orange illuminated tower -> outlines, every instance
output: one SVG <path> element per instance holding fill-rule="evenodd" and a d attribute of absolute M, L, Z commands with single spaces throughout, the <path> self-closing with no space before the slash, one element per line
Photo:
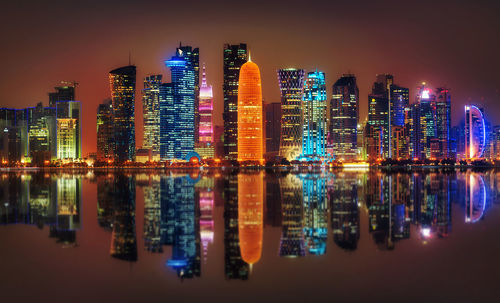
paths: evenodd
<path fill-rule="evenodd" d="M 262 92 L 260 72 L 259 67 L 249 59 L 240 69 L 238 93 L 238 162 L 247 161 L 263 163 L 263 136 L 262 103 Z"/>
<path fill-rule="evenodd" d="M 261 257 L 263 236 L 263 172 L 258 173 L 242 174 L 238 174 L 238 217 L 239 237 L 240 251 L 243 261 L 251 265 L 259 261 Z"/>

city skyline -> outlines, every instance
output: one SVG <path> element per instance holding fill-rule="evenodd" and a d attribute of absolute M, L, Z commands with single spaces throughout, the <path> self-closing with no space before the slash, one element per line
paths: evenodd
<path fill-rule="evenodd" d="M 498 6 L 498 2 L 484 5 L 444 3 L 432 4 L 433 10 L 426 9 L 425 1 L 417 5 L 387 2 L 378 5 L 367 3 L 362 5 L 318 3 L 307 8 L 288 8 L 289 15 L 286 20 L 294 30 L 277 27 L 284 20 L 282 16 L 272 16 L 272 10 L 260 13 L 261 3 L 243 14 L 258 13 L 264 23 L 256 28 L 254 22 L 228 27 L 235 18 L 226 10 L 218 11 L 219 5 L 199 3 L 192 12 L 195 17 L 208 10 L 215 16 L 228 16 L 220 21 L 207 24 L 204 18 L 194 18 L 192 25 L 182 29 L 176 23 L 179 17 L 174 16 L 167 21 L 145 21 L 145 17 L 124 27 L 123 31 L 130 30 L 132 34 L 124 38 L 109 34 L 108 28 L 98 32 L 111 8 L 111 4 L 100 4 L 102 12 L 94 13 L 94 22 L 87 27 L 79 27 L 82 22 L 80 11 L 67 28 L 76 29 L 71 35 L 73 42 L 63 51 L 55 49 L 51 38 L 68 32 L 50 21 L 34 29 L 33 24 L 43 16 L 33 12 L 20 16 L 16 4 L 8 4 L 5 11 L 25 21 L 18 29 L 17 36 L 10 32 L 6 36 L 6 48 L 2 50 L 4 57 L 19 59 L 7 62 L 5 68 L 9 78 L 0 85 L 3 93 L 1 104 L 6 107 L 27 107 L 42 101 L 47 105 L 47 92 L 62 80 L 77 80 L 81 85 L 77 88 L 76 99 L 82 102 L 83 129 L 95 123 L 95 107 L 110 95 L 106 83 L 106 73 L 113 68 L 126 65 L 130 50 L 132 63 L 138 67 L 137 82 L 149 74 L 162 74 L 168 78 L 168 71 L 160 64 L 172 54 L 180 41 L 200 47 L 200 62 L 205 62 L 210 73 L 207 80 L 214 86 L 215 124 L 222 125 L 222 62 L 220 53 L 223 43 L 247 43 L 262 71 L 264 103 L 278 102 L 280 94 L 276 78 L 276 69 L 289 67 L 304 68 L 308 73 L 317 67 L 326 73 L 327 95 L 331 97 L 331 86 L 343 73 L 351 73 L 356 76 L 360 93 L 360 119 L 366 117 L 367 109 L 366 98 L 375 74 L 390 73 L 397 77 L 398 84 L 410 88 L 410 102 L 414 102 L 413 97 L 417 87 L 424 80 L 434 87 L 449 87 L 453 96 L 452 125 L 456 125 L 463 116 L 462 106 L 469 103 L 478 103 L 494 111 L 486 114 L 491 118 L 499 115 L 493 105 L 499 100 L 497 68 L 499 62 L 493 51 L 499 45 L 493 31 L 499 21 L 492 16 L 480 19 L 476 16 L 490 16 Z M 136 146 L 142 146 L 142 105 L 139 97 L 141 86 L 136 86 Z M 96 135 L 92 132 L 83 136 L 83 154 L 95 151 Z M 391 29 L 387 16 L 415 20 L 413 25 L 405 24 Z M 142 22 L 155 25 L 155 35 L 133 31 Z M 318 22 L 319 31 L 310 35 L 305 35 L 307 22 Z M 37 53 L 18 51 L 29 43 L 35 43 L 41 46 Z M 29 29 L 38 34 L 36 41 L 19 37 Z M 340 18 L 328 18 L 322 13 L 334 9 L 339 13 Z M 353 26 L 347 19 L 355 13 L 362 22 Z M 130 3 L 117 11 L 127 17 L 134 13 L 127 11 Z M 311 48 L 322 50 L 323 54 L 311 57 Z M 447 22 L 439 22 L 442 17 L 439 11 L 446 11 Z M 304 19 L 295 21 L 292 16 L 302 15 Z M 462 24 L 458 22 L 464 18 L 472 21 Z M 89 43 L 89 39 L 99 41 L 103 43 Z M 72 7 L 55 10 L 60 13 Z M 136 7 L 137 12 L 142 12 L 142 7 Z M 30 83 L 29 88 L 24 88 L 24 83 Z M 10 22 L 10 17 L 1 22 Z M 89 8 L 82 7 L 83 13 Z M 377 26 L 366 27 L 371 23 Z M 82 51 L 84 43 L 86 51 Z"/>

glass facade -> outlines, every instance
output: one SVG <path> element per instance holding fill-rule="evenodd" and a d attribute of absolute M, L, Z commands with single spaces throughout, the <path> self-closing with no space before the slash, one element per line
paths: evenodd
<path fill-rule="evenodd" d="M 160 87 L 162 79 L 162 75 L 149 75 L 144 80 L 144 89 L 142 90 L 143 112 L 143 148 L 151 150 L 152 156 L 154 160 L 158 160 L 160 152 L 159 150 L 160 140 L 160 108 L 159 101 Z"/>
<path fill-rule="evenodd" d="M 131 65 L 112 70 L 109 74 L 113 113 L 114 141 L 114 156 L 116 162 L 135 161 L 135 151 L 136 147 L 135 140 L 135 96 L 136 74 L 136 67 Z"/>
<path fill-rule="evenodd" d="M 305 71 L 301 69 L 288 68 L 290 69 L 278 69 L 278 78 L 281 95 L 281 128 L 279 154 L 282 157 L 290 161 L 297 159 L 302 152 L 302 103 L 304 84 L 304 79 Z"/>
<path fill-rule="evenodd" d="M 240 71 L 241 66 L 248 61 L 247 44 L 239 44 L 235 45 L 225 44 L 223 51 L 223 86 L 224 108 L 223 112 L 224 132 L 224 156 L 226 159 L 235 160 L 238 158 L 238 87 Z"/>
<path fill-rule="evenodd" d="M 333 148 L 333 156 L 338 160 L 355 160 L 358 158 L 357 137 L 357 128 L 359 117 L 359 90 L 356 83 L 356 79 L 354 75 L 345 75 L 336 81 L 333 87 L 332 97 L 330 105 L 330 143 Z"/>
<path fill-rule="evenodd" d="M 319 160 L 326 155 L 327 123 L 327 105 L 326 101 L 327 97 L 326 92 L 325 73 L 318 71 L 308 73 L 304 83 L 304 91 L 302 108 L 303 116 L 303 127 L 302 150 L 301 158 L 305 158 L 315 160 Z"/>

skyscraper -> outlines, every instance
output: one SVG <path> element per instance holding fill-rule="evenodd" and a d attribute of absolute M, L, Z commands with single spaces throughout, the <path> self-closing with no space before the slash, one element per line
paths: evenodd
<path fill-rule="evenodd" d="M 487 139 L 486 122 L 484 117 L 484 113 L 483 109 L 475 105 L 465 105 L 465 159 L 474 159 L 483 158 L 484 156 L 485 149 L 487 145 Z"/>
<path fill-rule="evenodd" d="M 404 126 L 405 112 L 405 108 L 409 107 L 409 89 L 393 84 L 391 84 L 389 88 L 390 92 L 390 98 L 391 118 L 391 122 L 392 126 Z"/>
<path fill-rule="evenodd" d="M 112 100 L 106 100 L 101 104 L 99 104 L 97 111 L 97 159 L 100 161 L 109 160 L 113 159 L 114 155 L 114 143 L 113 136 L 114 138 L 113 125 L 113 117 Z"/>
<path fill-rule="evenodd" d="M 278 153 L 280 145 L 281 117 L 281 102 L 272 102 L 264 105 L 265 111 L 265 153 Z"/>
<path fill-rule="evenodd" d="M 438 159 L 444 159 L 450 157 L 450 148 L 449 143 L 450 139 L 451 109 L 451 96 L 448 88 L 436 88 L 436 133 L 439 144 L 439 152 L 437 156 Z"/>
<path fill-rule="evenodd" d="M 200 67 L 199 62 L 199 48 L 194 48 L 190 46 L 184 46 L 183 47 L 181 43 L 177 49 L 176 48 L 176 53 L 190 63 L 191 67 L 194 71 L 194 142 L 197 143 L 199 142 L 199 129 L 200 121 L 199 108 L 200 92 L 199 71 Z"/>
<path fill-rule="evenodd" d="M 57 159 L 75 159 L 79 158 L 76 148 L 77 136 L 77 119 L 62 119 L 57 119 Z"/>
<path fill-rule="evenodd" d="M 310 72 L 304 82 L 304 90 L 302 110 L 303 112 L 303 127 L 302 150 L 302 157 L 310 159 L 319 159 L 325 156 L 326 150 L 327 126 L 327 112 L 325 74 L 322 72 L 316 70 L 315 72 Z"/>
<path fill-rule="evenodd" d="M 253 61 L 249 61 L 241 66 L 239 78 L 238 107 L 237 115 L 238 129 L 238 144 L 237 148 L 238 152 L 238 161 L 244 161 L 263 162 L 263 129 L 262 92 L 260 72 L 259 68 Z"/>
<path fill-rule="evenodd" d="M 82 158 L 82 146 L 81 142 L 82 138 L 81 131 L 81 102 L 77 101 L 68 100 L 64 101 L 55 101 L 57 121 L 57 159 L 77 159 Z"/>
<path fill-rule="evenodd" d="M 368 122 L 371 132 L 370 134 L 372 142 L 377 145 L 370 150 L 370 158 L 374 159 L 381 158 L 390 158 L 390 127 L 391 123 L 390 118 L 390 101 L 390 87 L 393 82 L 393 76 L 387 74 L 377 75 L 376 81 L 373 85 L 371 94 L 368 95 L 368 102 L 369 106 L 368 115 Z"/>
<path fill-rule="evenodd" d="M 344 75 L 333 84 L 333 90 L 330 109 L 330 133 L 335 159 L 350 160 L 354 160 L 358 158 L 357 141 L 357 126 L 359 118 L 359 90 L 356 83 L 356 79 L 354 75 Z"/>
<path fill-rule="evenodd" d="M 289 161 L 294 160 L 302 153 L 302 103 L 304 84 L 304 77 L 305 73 L 303 69 L 298 69 L 291 68 L 287 69 L 278 69 L 278 78 L 281 95 L 281 125 L 280 144 L 279 155 Z"/>
<path fill-rule="evenodd" d="M 26 109 L 27 113 L 26 112 L 28 139 L 28 154 L 31 158 L 31 161 L 35 163 L 40 164 L 47 160 L 51 160 L 57 158 L 56 125 L 56 108 L 50 107 L 43 107 L 42 103 L 38 103 L 36 107 L 31 107 Z"/>
<path fill-rule="evenodd" d="M 159 160 L 160 130 L 160 109 L 159 102 L 160 86 L 162 79 L 162 75 L 149 75 L 144 80 L 144 89 L 142 90 L 143 110 L 143 123 L 144 127 L 143 132 L 144 137 L 143 140 L 143 148 L 151 150 L 152 156 L 154 160 Z"/>
<path fill-rule="evenodd" d="M 160 158 L 162 161 L 175 158 L 175 138 L 171 136 L 176 132 L 175 119 L 175 113 L 173 91 L 173 83 L 162 83 L 159 88 L 160 122 Z"/>
<path fill-rule="evenodd" d="M 160 146 L 160 156 L 162 159 L 185 159 L 188 154 L 194 151 L 195 135 L 195 69 L 192 61 L 189 55 L 184 52 L 182 48 L 178 48 L 176 55 L 169 60 L 165 61 L 166 66 L 171 69 L 171 87 L 164 85 L 160 86 L 160 144 L 166 146 Z"/>
<path fill-rule="evenodd" d="M 423 84 L 419 89 L 416 97 L 418 108 L 416 119 L 416 126 L 417 138 L 416 143 L 417 147 L 416 149 L 417 153 L 415 157 L 421 159 L 430 159 L 435 157 L 432 153 L 432 146 L 434 142 L 436 142 L 437 127 L 436 122 L 436 96 L 430 92 L 433 92 Z"/>
<path fill-rule="evenodd" d="M 214 107 L 212 86 L 207 85 L 205 67 L 203 64 L 203 70 L 202 83 L 200 88 L 199 99 L 199 110 L 198 143 L 196 143 L 196 150 L 199 155 L 203 158 L 214 158 L 215 154 L 215 145 L 214 132 L 213 113 Z"/>
<path fill-rule="evenodd" d="M 76 82 L 70 83 L 72 82 L 66 82 L 64 81 L 60 83 L 64 86 L 55 87 L 55 92 L 51 92 L 47 95 L 49 95 L 49 106 L 52 107 L 56 107 L 56 102 L 61 101 L 70 101 L 75 100 L 75 91 L 77 84 Z"/>
<path fill-rule="evenodd" d="M 130 65 L 110 71 L 109 76 L 112 100 L 113 116 L 114 138 L 114 149 L 115 161 L 121 162 L 128 161 L 134 161 L 135 157 L 135 96 L 136 70 L 135 66 Z"/>
<path fill-rule="evenodd" d="M 247 45 L 243 44 L 233 45 L 225 44 L 223 51 L 223 84 L 224 106 L 223 116 L 224 126 L 224 157 L 227 159 L 236 160 L 238 157 L 238 88 L 240 69 L 243 64 L 247 62 Z"/>

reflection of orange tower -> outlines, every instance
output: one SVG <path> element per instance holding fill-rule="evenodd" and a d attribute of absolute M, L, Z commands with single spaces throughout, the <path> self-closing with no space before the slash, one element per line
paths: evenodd
<path fill-rule="evenodd" d="M 238 161 L 257 161 L 263 164 L 263 149 L 262 104 L 262 92 L 260 72 L 259 67 L 250 60 L 241 66 L 239 77 L 238 98 Z"/>
<path fill-rule="evenodd" d="M 261 257 L 263 236 L 263 174 L 262 172 L 255 174 L 238 174 L 238 216 L 239 236 L 240 250 L 242 259 L 247 263 L 251 265 L 259 261 Z"/>

